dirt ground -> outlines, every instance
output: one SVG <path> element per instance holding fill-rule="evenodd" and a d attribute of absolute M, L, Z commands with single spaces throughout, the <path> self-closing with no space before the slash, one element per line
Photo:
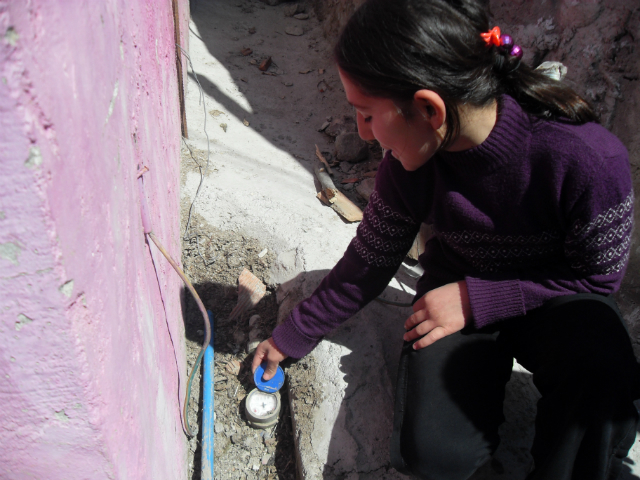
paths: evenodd
<path fill-rule="evenodd" d="M 273 260 L 273 252 L 268 252 L 262 258 L 258 255 L 265 249 L 258 241 L 238 233 L 213 228 L 196 213 L 192 215 L 189 231 L 183 239 L 183 264 L 185 272 L 191 280 L 207 309 L 214 312 L 214 350 L 215 460 L 216 478 L 231 479 L 276 478 L 289 480 L 295 478 L 295 461 L 292 455 L 293 449 L 286 391 L 283 391 L 281 419 L 275 427 L 267 430 L 255 430 L 247 425 L 244 413 L 244 399 L 253 386 L 250 363 L 252 357 L 247 351 L 250 315 L 260 315 L 258 326 L 266 332 L 273 328 L 278 313 L 273 285 L 268 285 L 267 292 L 255 309 L 243 313 L 237 321 L 227 323 L 226 318 L 237 303 L 237 277 L 245 267 L 264 282 L 268 282 L 270 264 Z M 201 386 L 201 368 L 193 380 L 188 414 L 190 425 L 198 434 L 189 441 L 189 464 L 188 479 L 200 480 L 202 403 Z M 185 292 L 187 365 L 190 372 L 199 353 L 204 337 L 204 328 L 201 314 L 191 296 Z M 196 167 L 190 152 L 186 147 L 183 151 L 183 170 Z M 190 205 L 184 203 L 182 213 L 184 233 Z M 201 162 L 206 152 L 196 151 Z"/>
<path fill-rule="evenodd" d="M 315 390 L 303 378 L 315 378 L 313 360 L 309 358 L 299 362 L 286 361 L 282 365 L 287 372 L 296 371 L 296 381 L 280 390 L 282 406 L 278 423 L 269 429 L 258 430 L 248 426 L 244 409 L 246 396 L 254 387 L 251 365 L 253 354 L 247 350 L 250 330 L 257 328 L 260 332 L 260 339 L 266 339 L 275 326 L 278 309 L 275 292 L 277 285 L 270 283 L 270 271 L 275 255 L 257 240 L 236 232 L 219 230 L 211 226 L 198 214 L 193 213 L 189 230 L 183 239 L 183 252 L 182 261 L 185 272 L 192 282 L 207 309 L 213 311 L 215 317 L 214 330 L 215 474 L 216 479 L 270 479 L 291 480 L 295 478 L 296 464 L 289 401 L 289 391 L 311 408 L 317 404 L 321 392 Z M 199 433 L 189 443 L 188 479 L 200 480 L 202 401 L 202 380 L 200 368 L 193 380 L 188 415 L 192 430 Z M 238 319 L 227 323 L 227 317 L 237 302 L 237 285 L 238 277 L 243 268 L 247 268 L 267 286 L 267 293 L 255 308 L 244 312 Z M 190 372 L 199 353 L 204 337 L 202 317 L 195 302 L 189 293 L 185 291 L 187 365 Z M 184 146 L 182 153 L 183 176 L 189 170 L 198 170 L 206 161 L 206 152 Z M 182 202 L 182 232 L 186 227 L 190 204 Z M 250 328 L 248 319 L 259 314 L 260 320 Z"/>
<path fill-rule="evenodd" d="M 234 209 L 221 203 L 220 208 L 230 219 L 215 226 L 197 211 L 211 207 L 207 189 L 219 183 L 227 170 L 218 153 L 229 141 L 238 142 L 237 130 L 246 128 L 269 137 L 273 145 L 287 150 L 310 171 L 316 163 L 315 143 L 332 167 L 334 185 L 360 208 L 364 208 L 382 152 L 377 144 L 368 145 L 368 154 L 358 162 L 339 161 L 334 143 L 338 134 L 356 131 L 354 115 L 344 99 L 330 56 L 331 45 L 322 35 L 311 6 L 305 2 L 287 2 L 275 7 L 253 0 L 226 2 L 216 11 L 213 3 L 201 1 L 192 4 L 192 34 L 212 45 L 214 35 L 220 35 L 220 21 L 214 22 L 215 14 L 228 14 L 224 28 L 236 48 L 216 57 L 223 68 L 238 76 L 238 84 L 251 86 L 261 72 L 257 67 L 268 55 L 273 57 L 273 64 L 256 80 L 281 82 L 282 96 L 270 90 L 258 91 L 253 100 L 274 98 L 282 104 L 273 109 L 267 103 L 250 117 L 234 111 L 231 104 L 213 108 L 207 102 L 207 128 L 210 138 L 209 168 L 203 184 L 203 192 L 192 211 L 188 230 L 183 240 L 183 266 L 207 308 L 214 312 L 215 388 L 215 479 L 294 479 L 297 473 L 289 395 L 298 399 L 296 415 L 309 415 L 322 399 L 321 389 L 313 386 L 315 364 L 312 356 L 297 362 L 287 361 L 283 364 L 288 380 L 281 392 L 282 406 L 278 423 L 268 430 L 256 430 L 247 425 L 244 410 L 245 397 L 254 387 L 251 372 L 252 353 L 247 352 L 250 316 L 259 315 L 260 340 L 268 338 L 276 323 L 278 308 L 275 294 L 278 284 L 272 273 L 279 268 L 278 241 L 233 225 Z M 267 293 L 257 306 L 232 322 L 225 321 L 237 301 L 237 279 L 243 268 L 247 268 L 267 286 Z M 200 480 L 200 429 L 202 417 L 201 374 L 198 370 L 193 382 L 188 416 L 192 429 L 199 432 L 189 443 L 188 479 Z M 206 143 L 187 140 L 183 143 L 181 163 L 182 190 L 188 191 L 187 182 L 203 175 L 207 164 Z M 205 335 L 201 315 L 190 295 L 185 293 L 187 364 L 190 373 Z M 214 95 L 216 91 L 195 56 L 193 61 L 206 95 Z M 304 118 L 294 111 L 288 129 L 279 110 L 288 106 L 310 111 Z M 193 195 L 182 196 L 182 232 L 185 232 Z M 288 54 L 292 43 L 309 52 L 308 58 Z M 188 120 L 193 135 L 201 135 L 201 118 Z M 284 25 L 302 27 L 304 35 L 283 34 Z M 313 85 L 313 89 L 290 88 L 287 84 L 303 80 Z M 303 19 L 295 19 L 284 11 L 296 6 Z M 290 227 L 295 230 L 309 222 L 298 221 Z M 233 181 L 242 177 L 242 169 L 236 169 Z M 197 87 L 191 74 L 190 91 Z M 241 51 L 252 47 L 252 53 L 245 56 Z"/>

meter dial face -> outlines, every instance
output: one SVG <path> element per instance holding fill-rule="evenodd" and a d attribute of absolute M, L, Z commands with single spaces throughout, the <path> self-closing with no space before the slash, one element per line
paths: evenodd
<path fill-rule="evenodd" d="M 257 417 L 265 417 L 275 413 L 277 406 L 277 400 L 274 395 L 265 393 L 259 391 L 255 391 L 248 400 L 249 402 L 249 409 L 252 414 Z"/>

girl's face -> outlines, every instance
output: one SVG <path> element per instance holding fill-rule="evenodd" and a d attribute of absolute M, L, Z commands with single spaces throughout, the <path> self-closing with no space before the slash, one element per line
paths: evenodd
<path fill-rule="evenodd" d="M 438 149 L 442 141 L 442 131 L 435 130 L 425 107 L 414 100 L 411 106 L 411 119 L 407 120 L 400 110 L 392 100 L 383 98 L 364 95 L 360 89 L 341 71 L 340 75 L 349 103 L 356 108 L 358 130 L 360 137 L 364 140 L 377 140 L 384 149 L 391 150 L 393 157 L 400 161 L 406 171 L 414 171 L 426 163 Z"/>

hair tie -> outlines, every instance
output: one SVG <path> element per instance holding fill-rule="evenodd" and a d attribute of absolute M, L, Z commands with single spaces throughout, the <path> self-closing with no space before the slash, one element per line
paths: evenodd
<path fill-rule="evenodd" d="M 495 26 L 494 28 L 487 32 L 480 34 L 488 47 L 494 45 L 500 49 L 502 53 L 508 53 L 512 56 L 516 56 L 519 61 L 523 56 L 523 51 L 521 47 L 517 45 L 515 45 L 512 37 L 508 35 L 502 35 L 498 26 Z"/>

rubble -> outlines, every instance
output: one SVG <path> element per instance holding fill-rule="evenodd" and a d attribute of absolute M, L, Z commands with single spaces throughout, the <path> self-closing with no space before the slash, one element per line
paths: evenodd
<path fill-rule="evenodd" d="M 365 200 L 368 201 L 375 187 L 375 179 L 371 178 L 367 178 L 360 183 L 356 188 L 356 192 Z"/>
<path fill-rule="evenodd" d="M 270 67 L 272 62 L 272 59 L 269 55 L 269 57 L 261 62 L 258 68 L 259 68 L 260 71 L 266 72 L 269 68 Z"/>
<path fill-rule="evenodd" d="M 341 184 L 350 184 L 360 182 L 361 179 L 357 177 L 353 177 L 353 178 L 342 179 Z"/>
<path fill-rule="evenodd" d="M 331 122 L 329 126 L 326 128 L 325 133 L 332 137 L 336 137 L 343 133 L 352 133 L 357 131 L 357 126 L 355 121 L 350 117 L 344 117 L 341 119 L 333 120 L 327 120 Z"/>
<path fill-rule="evenodd" d="M 287 17 L 292 17 L 298 14 L 300 14 L 304 11 L 301 5 L 297 3 L 293 3 L 295 4 L 288 5 L 284 7 L 284 16 Z"/>
<path fill-rule="evenodd" d="M 245 310 L 254 308 L 266 293 L 266 286 L 255 275 L 245 268 L 243 268 L 238 280 L 238 301 L 236 306 L 232 311 L 227 321 L 231 321 L 236 317 L 242 314 Z"/>
<path fill-rule="evenodd" d="M 321 93 L 323 93 L 328 89 L 328 85 L 324 79 L 317 84 L 318 91 Z"/>
<path fill-rule="evenodd" d="M 233 359 L 226 363 L 225 367 L 228 372 L 236 377 L 239 373 L 241 368 L 241 364 L 237 359 Z"/>
<path fill-rule="evenodd" d="M 344 133 L 337 136 L 335 144 L 337 159 L 354 163 L 362 161 L 367 159 L 369 150 L 366 142 L 361 139 L 358 133 Z"/>
<path fill-rule="evenodd" d="M 303 28 L 299 26 L 289 26 L 285 27 L 285 33 L 289 35 L 296 36 L 301 36 L 305 33 L 304 32 Z"/>

